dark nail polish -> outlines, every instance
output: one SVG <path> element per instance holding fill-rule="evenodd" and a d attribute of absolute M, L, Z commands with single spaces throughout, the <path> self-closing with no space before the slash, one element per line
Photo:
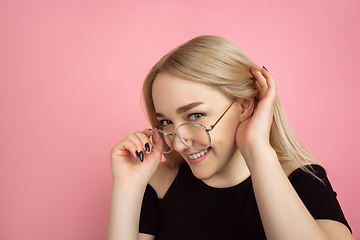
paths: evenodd
<path fill-rule="evenodd" d="M 139 156 L 140 161 L 143 162 L 144 158 L 144 156 L 143 151 L 140 151 Z"/>
<path fill-rule="evenodd" d="M 262 66 L 267 72 L 268 70 L 265 66 Z"/>
<path fill-rule="evenodd" d="M 150 152 L 150 148 L 149 143 L 146 143 L 145 146 L 145 150 L 148 152 Z"/>
<path fill-rule="evenodd" d="M 135 151 L 136 157 L 140 158 L 139 157 L 139 152 L 137 150 Z"/>

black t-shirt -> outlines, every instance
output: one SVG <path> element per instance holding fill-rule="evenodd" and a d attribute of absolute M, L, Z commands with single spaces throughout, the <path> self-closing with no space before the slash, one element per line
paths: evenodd
<path fill-rule="evenodd" d="M 251 176 L 239 184 L 228 188 L 215 188 L 207 185 L 193 175 L 189 166 L 185 162 L 181 167 L 174 181 L 163 198 L 159 199 L 154 189 L 148 184 L 144 196 L 140 219 L 140 233 L 155 235 L 157 240 L 196 239 L 238 239 L 266 239 L 253 190 Z M 315 219 L 329 219 L 341 222 L 351 230 L 345 218 L 332 188 L 327 178 L 325 170 L 320 165 L 311 165 L 314 172 L 324 182 L 322 182 L 300 169 L 295 170 L 288 178 L 309 211 Z"/>

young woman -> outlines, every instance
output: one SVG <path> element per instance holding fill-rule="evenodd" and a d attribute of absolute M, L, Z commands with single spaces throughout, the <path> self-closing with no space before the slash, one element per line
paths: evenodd
<path fill-rule="evenodd" d="M 143 95 L 152 129 L 131 133 L 111 150 L 111 162 L 113 182 L 110 217 L 106 239 L 139 239 L 143 240 L 158 239 L 287 239 L 353 239 L 349 225 L 346 221 L 323 168 L 297 141 L 286 122 L 277 94 L 275 81 L 265 67 L 260 68 L 235 45 L 226 39 L 214 36 L 202 36 L 191 40 L 168 53 L 152 68 L 143 85 Z M 167 161 L 160 161 L 163 153 Z"/>

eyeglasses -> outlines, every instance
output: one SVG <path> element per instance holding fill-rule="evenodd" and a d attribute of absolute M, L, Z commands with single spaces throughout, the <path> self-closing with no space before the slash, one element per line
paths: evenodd
<path fill-rule="evenodd" d="M 173 149 L 173 144 L 175 136 L 178 136 L 181 141 L 187 146 L 193 149 L 200 151 L 207 149 L 211 143 L 211 139 L 209 134 L 223 117 L 228 111 L 235 102 L 234 100 L 231 104 L 219 118 L 216 122 L 207 129 L 203 124 L 197 123 L 186 122 L 181 124 L 176 128 L 175 133 L 169 133 L 161 129 L 155 128 L 150 131 L 150 136 L 148 136 L 151 145 L 157 150 L 165 154 L 170 153 Z"/>

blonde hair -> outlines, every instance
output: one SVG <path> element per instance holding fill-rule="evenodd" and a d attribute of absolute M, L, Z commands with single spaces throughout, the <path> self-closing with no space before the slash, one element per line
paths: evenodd
<path fill-rule="evenodd" d="M 156 63 L 147 76 L 143 84 L 143 97 L 145 104 L 148 118 L 153 128 L 158 124 L 155 114 L 155 110 L 152 95 L 152 85 L 158 73 L 167 73 L 185 79 L 196 82 L 203 83 L 215 87 L 225 94 L 230 99 L 234 100 L 249 97 L 256 97 L 258 93 L 254 85 L 253 76 L 250 70 L 253 68 L 260 69 L 242 50 L 229 40 L 216 36 L 201 36 L 195 38 L 172 50 Z M 313 175 L 308 169 L 303 166 L 303 162 L 312 163 L 318 163 L 304 148 L 297 139 L 286 119 L 278 96 L 277 95 L 273 106 L 274 110 L 273 120 L 270 132 L 270 144 L 276 152 L 279 160 L 282 161 L 289 160 L 294 162 L 299 167 Z M 164 156 L 174 168 L 178 167 L 182 164 L 184 160 L 175 150 Z"/>

